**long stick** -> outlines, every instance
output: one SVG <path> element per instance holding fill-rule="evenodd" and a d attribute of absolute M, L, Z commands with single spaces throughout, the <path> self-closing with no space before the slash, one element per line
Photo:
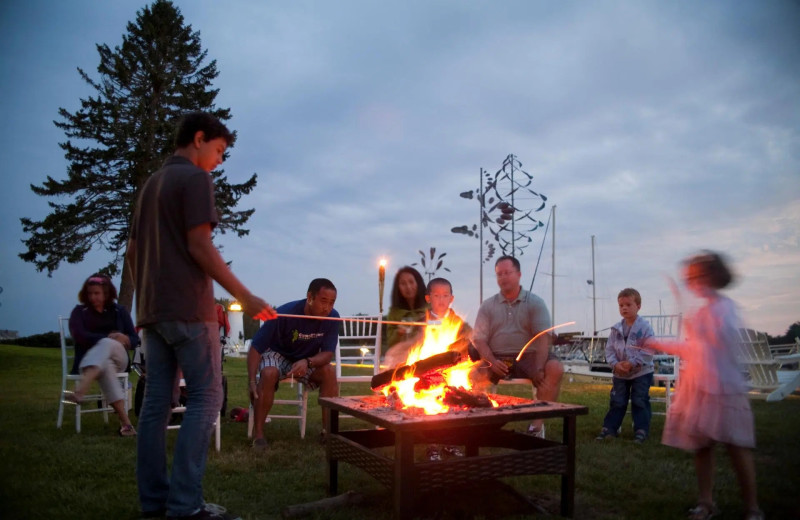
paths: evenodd
<path fill-rule="evenodd" d="M 424 322 L 389 321 L 381 320 L 363 319 L 359 317 L 350 317 L 344 318 L 338 317 L 327 317 L 308 315 L 303 315 L 283 314 L 277 313 L 276 317 L 313 319 L 319 320 L 340 321 L 340 322 L 351 321 L 380 324 L 401 325 L 417 326 L 438 325 L 442 323 L 438 321 Z"/>
<path fill-rule="evenodd" d="M 566 326 L 575 324 L 575 322 L 571 321 L 551 327 L 542 331 L 535 335 L 532 339 L 527 342 L 520 352 L 515 361 L 520 361 L 521 358 L 524 352 L 527 348 L 529 346 L 537 339 L 544 334 L 558 328 Z"/>

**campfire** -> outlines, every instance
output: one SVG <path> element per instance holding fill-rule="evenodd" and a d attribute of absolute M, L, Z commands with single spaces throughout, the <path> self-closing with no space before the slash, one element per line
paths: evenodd
<path fill-rule="evenodd" d="M 477 363 L 470 360 L 467 351 L 468 340 L 457 337 L 460 326 L 459 320 L 444 319 L 440 322 L 431 323 L 426 326 L 423 340 L 411 349 L 404 363 L 391 370 L 384 371 L 374 376 L 371 385 L 372 389 L 380 392 L 385 396 L 386 404 L 392 408 L 413 414 L 435 415 L 447 412 L 452 409 L 460 409 L 480 407 L 497 407 L 498 403 L 490 398 L 485 392 L 475 390 L 469 376 Z"/>

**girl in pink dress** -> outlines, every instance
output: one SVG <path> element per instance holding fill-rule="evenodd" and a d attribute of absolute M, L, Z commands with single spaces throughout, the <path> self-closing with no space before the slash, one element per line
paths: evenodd
<path fill-rule="evenodd" d="M 714 517 L 718 511 L 712 500 L 714 465 L 714 444 L 723 443 L 732 461 L 747 509 L 746 520 L 764 519 L 757 502 L 754 461 L 751 449 L 755 447 L 754 422 L 747 395 L 748 387 L 736 359 L 737 347 L 740 341 L 738 330 L 742 325 L 734 302 L 717 291 L 732 283 L 733 275 L 720 255 L 712 252 L 703 252 L 684 261 L 684 278 L 688 289 L 705 301 L 705 305 L 686 320 L 686 342 L 647 341 L 647 346 L 681 357 L 680 387 L 668 412 L 662 439 L 663 444 L 694 452 L 699 492 L 698 505 L 689 511 L 689 519 L 703 520 Z"/>

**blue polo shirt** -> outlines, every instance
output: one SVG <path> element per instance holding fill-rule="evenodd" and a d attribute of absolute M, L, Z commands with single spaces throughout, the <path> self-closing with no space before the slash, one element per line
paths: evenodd
<path fill-rule="evenodd" d="M 278 317 L 279 318 L 265 322 L 252 339 L 251 347 L 262 353 L 269 349 L 279 353 L 292 362 L 313 356 L 322 351 L 334 353 L 337 345 L 339 325 L 337 321 L 297 318 Z M 276 309 L 278 314 L 303 315 L 306 300 L 302 299 L 284 304 Z M 334 308 L 328 316 L 339 318 L 339 314 Z"/>

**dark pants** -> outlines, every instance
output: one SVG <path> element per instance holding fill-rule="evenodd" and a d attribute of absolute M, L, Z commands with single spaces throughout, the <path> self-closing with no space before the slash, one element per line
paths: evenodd
<path fill-rule="evenodd" d="M 653 373 L 649 373 L 630 380 L 614 377 L 610 397 L 610 406 L 603 423 L 603 427 L 616 434 L 626 414 L 628 401 L 631 401 L 631 412 L 633 419 L 635 431 L 642 430 L 649 436 L 650 419 L 652 415 L 649 394 L 649 390 L 653 382 Z"/>
<path fill-rule="evenodd" d="M 532 380 L 537 370 L 536 363 L 536 355 L 534 352 L 526 351 L 518 362 L 514 357 L 506 358 L 500 357 L 499 360 L 505 363 L 509 368 L 507 379 L 519 378 Z M 498 384 L 500 380 L 500 376 L 492 372 L 488 364 L 484 362 L 485 363 L 476 370 L 484 376 L 494 385 Z M 468 346 L 468 353 L 471 361 L 475 362 L 481 359 L 479 352 L 471 342 Z M 549 351 L 547 361 L 554 360 L 559 360 L 558 355 Z M 554 383 L 560 386 L 560 379 Z"/>

